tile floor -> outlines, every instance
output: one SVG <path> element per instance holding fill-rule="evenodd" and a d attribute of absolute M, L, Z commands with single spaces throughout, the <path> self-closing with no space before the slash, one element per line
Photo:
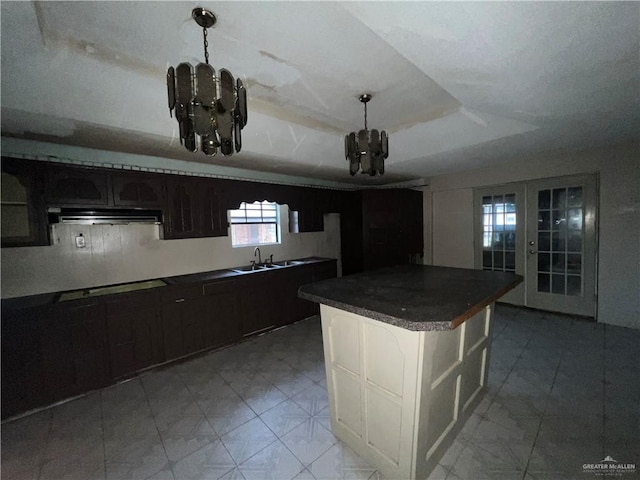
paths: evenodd
<path fill-rule="evenodd" d="M 157 371 L 24 418 L 1 424 L 2 479 L 151 479 L 156 480 L 231 479 L 262 480 L 383 479 L 376 470 L 333 436 L 330 429 L 319 318 L 314 317 L 280 330 L 182 364 Z M 636 463 L 638 470 L 612 478 L 627 480 L 640 477 L 640 331 L 614 327 L 500 305 L 496 313 L 488 392 L 433 473 L 430 479 L 514 479 L 523 480 L 604 478 L 583 471 L 583 463 L 599 463 L 607 454 L 622 463 Z"/>

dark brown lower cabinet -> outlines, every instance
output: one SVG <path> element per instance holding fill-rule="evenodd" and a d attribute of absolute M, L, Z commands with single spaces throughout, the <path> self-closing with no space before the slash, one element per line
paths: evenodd
<path fill-rule="evenodd" d="M 58 400 L 103 387 L 109 383 L 105 305 L 101 303 L 96 303 L 69 307 L 59 304 L 49 311 L 46 319 L 41 326 L 41 347 L 43 367 L 44 383 L 52 401 Z"/>
<path fill-rule="evenodd" d="M 250 274 L 237 281 L 238 290 L 242 296 L 242 300 L 240 303 L 240 322 L 243 335 L 250 335 L 276 326 L 277 320 L 277 312 L 275 307 L 274 292 L 278 285 L 274 282 L 270 272 L 262 272 L 255 274 Z"/>
<path fill-rule="evenodd" d="M 282 275 L 275 293 L 276 297 L 277 313 L 275 320 L 277 326 L 284 326 L 302 318 L 299 314 L 299 304 L 300 300 L 297 296 L 297 292 L 299 285 L 296 275 L 292 273 Z"/>
<path fill-rule="evenodd" d="M 295 285 L 297 286 L 295 294 L 295 315 L 296 319 L 306 318 L 314 315 L 319 312 L 319 307 L 315 303 L 298 298 L 297 292 L 299 287 L 302 285 L 308 284 L 313 282 L 313 273 L 317 265 L 302 265 L 304 266 L 297 267 L 294 278 Z"/>
<path fill-rule="evenodd" d="M 202 287 L 198 285 L 183 287 L 170 287 L 162 293 L 162 324 L 164 355 L 164 360 L 169 361 L 196 352 L 205 348 L 202 321 Z"/>
<path fill-rule="evenodd" d="M 112 379 L 116 379 L 134 374 L 138 370 L 162 362 L 161 327 L 159 320 L 158 295 L 154 292 L 139 292 L 106 303 L 111 375 Z"/>
<path fill-rule="evenodd" d="M 39 313 L 34 310 L 24 311 L 7 311 L 3 307 L 1 337 L 2 342 L 1 355 L 1 410 L 3 418 L 47 404 L 49 396 L 46 391 L 39 335 Z"/>
<path fill-rule="evenodd" d="M 202 283 L 168 286 L 150 290 L 77 300 L 36 307 L 8 308 L 3 301 L 1 329 L 1 370 L 2 419 L 114 383 L 146 368 L 205 350 L 237 342 L 243 337 L 300 320 L 319 312 L 316 304 L 298 298 L 297 292 L 300 285 L 336 276 L 336 260 L 248 274 Z"/>
<path fill-rule="evenodd" d="M 104 304 L 89 304 L 81 302 L 73 305 L 61 304 L 22 311 L 3 311 L 2 327 L 2 418 L 49 404 L 63 399 L 106 386 L 110 383 L 105 308 Z"/>
<path fill-rule="evenodd" d="M 203 336 L 206 348 L 215 347 L 235 342 L 242 338 L 242 329 L 239 317 L 237 282 L 233 280 L 226 280 L 203 284 L 202 315 Z"/>

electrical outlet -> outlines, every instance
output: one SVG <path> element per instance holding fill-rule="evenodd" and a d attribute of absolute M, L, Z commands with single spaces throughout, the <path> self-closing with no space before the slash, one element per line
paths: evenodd
<path fill-rule="evenodd" d="M 86 244 L 85 238 L 82 233 L 79 234 L 79 235 L 75 237 L 75 241 L 77 249 L 78 248 L 83 248 L 87 245 Z"/>

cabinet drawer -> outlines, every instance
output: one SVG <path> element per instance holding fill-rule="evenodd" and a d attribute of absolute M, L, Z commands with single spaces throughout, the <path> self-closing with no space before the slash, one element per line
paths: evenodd
<path fill-rule="evenodd" d="M 219 294 L 224 293 L 228 293 L 235 292 L 237 288 L 237 284 L 235 280 L 226 280 L 222 281 L 207 283 L 202 286 L 203 296 L 210 296 Z"/>
<path fill-rule="evenodd" d="M 107 316 L 116 315 L 127 314 L 138 309 L 151 309 L 156 308 L 158 297 L 156 293 L 145 292 L 143 293 L 131 294 L 123 298 L 107 302 L 106 306 L 107 312 Z"/>
<path fill-rule="evenodd" d="M 191 299 L 202 297 L 202 289 L 200 285 L 191 285 L 187 286 L 167 287 L 161 294 L 161 300 L 163 304 L 172 303 L 179 303 Z"/>

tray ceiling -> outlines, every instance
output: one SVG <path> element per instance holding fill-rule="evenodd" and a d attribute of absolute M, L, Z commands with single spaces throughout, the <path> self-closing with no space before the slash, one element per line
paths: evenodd
<path fill-rule="evenodd" d="M 640 3 L 600 2 L 450 2 L 48 2 L 2 2 L 2 135 L 162 157 L 343 182 L 377 185 L 412 180 L 526 157 L 551 150 L 591 148 L 639 140 L 640 125 Z M 189 17 L 195 5 L 213 10 L 219 21 L 209 34 L 211 64 L 216 68 L 226 67 L 248 85 L 249 121 L 244 131 L 242 153 L 210 159 L 200 153 L 190 153 L 178 144 L 177 124 L 166 108 L 165 69 L 186 60 L 195 64 L 203 59 L 201 31 Z M 369 105 L 369 128 L 386 129 L 390 134 L 390 152 L 384 177 L 349 176 L 343 150 L 343 134 L 362 128 L 363 114 L 358 95 L 370 91 L 374 96 Z"/>

